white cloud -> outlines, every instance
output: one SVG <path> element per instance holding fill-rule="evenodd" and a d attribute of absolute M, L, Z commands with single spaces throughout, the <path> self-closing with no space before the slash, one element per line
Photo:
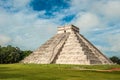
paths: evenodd
<path fill-rule="evenodd" d="M 54 22 L 58 21 L 54 18 L 50 19 L 39 18 L 38 15 L 40 16 L 44 16 L 44 13 L 46 12 L 40 11 L 38 13 L 31 10 L 32 11 L 25 9 L 27 10 L 21 10 L 18 12 L 13 13 L 12 11 L 12 13 L 5 10 L 6 9 L 1 8 L 0 13 L 0 35 L 1 33 L 3 34 L 7 34 L 7 36 L 6 37 L 0 36 L 0 42 L 1 40 L 0 44 L 2 45 L 6 44 L 10 44 L 16 46 L 17 46 L 23 49 L 31 49 L 31 50 L 35 49 L 40 46 L 40 44 L 44 43 L 46 40 L 55 34 L 55 30 L 57 30 L 56 27 L 60 25 Z M 25 5 L 21 5 L 21 8 L 25 7 L 23 6 Z M 9 37 L 13 39 L 11 41 L 9 38 Z M 17 8 L 19 7 L 20 9 L 20 6 L 16 6 Z M 17 3 L 16 1 L 15 3 Z M 26 3 L 25 4 L 26 6 Z"/>
<path fill-rule="evenodd" d="M 13 0 L 13 7 L 17 8 L 21 8 L 26 7 L 27 4 L 28 6 L 28 2 L 29 4 L 31 0 Z"/>
<path fill-rule="evenodd" d="M 27 6 L 30 2 L 32 0 L 1 0 L 0 2 L 0 6 L 1 6 L 7 9 L 10 8 L 10 10 L 18 10 L 25 9 L 26 6 L 27 8 Z"/>
<path fill-rule="evenodd" d="M 108 36 L 107 35 L 107 40 L 108 42 L 111 46 L 109 50 L 111 51 L 118 52 L 120 52 L 120 34 L 119 33 L 117 34 L 112 34 Z M 119 53 L 119 54 L 120 54 L 120 53 Z"/>
<path fill-rule="evenodd" d="M 71 0 L 71 4 L 69 5 L 73 6 L 71 8 L 75 10 L 73 11 L 80 11 L 82 9 L 83 10 L 87 9 L 90 5 L 92 1 L 88 0 Z"/>
<path fill-rule="evenodd" d="M 3 43 L 8 44 L 6 43 L 11 44 L 13 44 L 11 45 L 17 46 L 23 49 L 30 49 L 32 50 L 40 46 L 40 44 L 41 44 L 49 38 L 54 35 L 56 30 L 57 30 L 56 27 L 60 25 L 56 23 L 55 24 L 56 20 L 55 18 L 53 19 L 48 19 L 38 18 L 38 15 L 43 15 L 43 11 L 42 11 L 38 13 L 32 11 L 28 12 L 30 11 L 20 11 L 16 13 L 9 13 L 3 10 L 1 10 L 0 17 L 1 17 L 0 20 L 0 33 L 4 33 L 11 37 L 12 38 L 12 42 L 9 43 L 9 40 L 7 43 L 6 41 Z M 3 42 L 3 38 L 1 42 L 2 44 Z"/>
<path fill-rule="evenodd" d="M 11 38 L 5 35 L 1 34 L 0 35 L 0 45 L 4 45 L 10 42 L 11 40 Z"/>
<path fill-rule="evenodd" d="M 72 9 L 72 12 L 80 13 L 81 12 L 86 12 L 93 13 L 98 15 L 102 18 L 103 22 L 102 24 L 106 22 L 107 23 L 109 23 L 111 21 L 117 22 L 118 23 L 120 19 L 119 16 L 120 18 L 120 0 L 93 0 L 95 1 L 87 0 L 72 0 L 71 3 L 71 8 L 69 9 Z"/>
<path fill-rule="evenodd" d="M 120 17 L 120 0 L 109 0 L 105 2 L 101 1 L 95 2 L 93 6 L 92 4 L 92 9 L 90 10 L 94 10 L 93 11 L 98 13 L 99 14 L 105 15 L 103 16 L 109 19 L 112 18 L 110 19 L 115 19 Z"/>
<path fill-rule="evenodd" d="M 118 33 L 119 28 L 118 30 L 114 30 L 110 29 L 110 31 L 106 31 L 105 29 L 106 32 L 96 35 L 93 37 L 91 37 L 91 41 L 94 42 L 96 42 L 96 44 L 95 44 L 97 47 L 98 48 L 108 56 L 116 56 L 120 57 L 120 36 L 119 38 L 120 34 L 119 35 L 120 31 Z M 109 52 L 110 53 L 105 53 L 105 52 Z"/>
<path fill-rule="evenodd" d="M 115 17 L 120 17 L 120 1 L 112 1 L 108 2 L 105 6 L 104 4 L 105 8 L 105 14 L 106 16 Z"/>
<path fill-rule="evenodd" d="M 77 16 L 75 21 L 74 22 L 76 26 L 81 27 L 79 28 L 83 30 L 82 31 L 88 32 L 86 31 L 91 30 L 95 28 L 95 27 L 99 27 L 100 23 L 100 22 L 99 18 L 94 14 L 90 13 L 85 12 L 87 13 L 79 14 L 77 15 L 79 16 Z"/>
<path fill-rule="evenodd" d="M 35 49 L 41 45 L 39 44 L 42 44 L 49 38 L 54 35 L 56 30 L 57 30 L 56 27 L 60 25 L 56 23 L 57 21 L 60 17 L 58 18 L 46 19 L 38 17 L 38 15 L 40 16 L 44 16 L 45 11 L 43 11 L 35 12 L 31 10 L 30 12 L 29 8 L 27 11 L 26 7 L 24 6 L 28 4 L 19 2 L 16 1 L 18 0 L 14 0 L 14 4 L 15 4 L 14 7 L 14 8 L 18 9 L 21 8 L 25 8 L 26 10 L 24 10 L 24 9 L 14 13 L 8 12 L 3 9 L 1 9 L 0 14 L 0 26 L 1 30 L 0 28 L 0 33 L 5 33 L 10 36 L 11 36 L 12 40 L 13 41 L 9 44 L 11 44 L 15 46 L 17 46 L 23 49 L 31 49 L 31 50 Z M 22 4 L 17 6 L 17 4 L 18 3 Z"/>

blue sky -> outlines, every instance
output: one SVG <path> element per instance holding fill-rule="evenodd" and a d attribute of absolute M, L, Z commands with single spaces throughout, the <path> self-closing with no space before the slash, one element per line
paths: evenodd
<path fill-rule="evenodd" d="M 0 0 L 0 45 L 4 46 L 9 45 L 17 46 L 21 48 L 22 49 L 28 49 L 34 50 L 37 48 L 47 40 L 51 37 L 56 34 L 57 30 L 57 27 L 64 25 L 70 24 L 74 24 L 76 26 L 80 28 L 80 33 L 82 34 L 98 48 L 106 55 L 109 56 L 114 56 L 112 55 L 119 56 L 120 58 L 120 0 Z"/>

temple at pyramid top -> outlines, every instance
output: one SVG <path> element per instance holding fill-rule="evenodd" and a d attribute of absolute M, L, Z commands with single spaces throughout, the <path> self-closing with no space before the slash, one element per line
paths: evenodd
<path fill-rule="evenodd" d="M 56 34 L 51 38 L 48 40 L 42 45 L 31 54 L 21 61 L 23 63 L 28 63 L 45 64 L 74 64 L 89 65 L 93 65 L 108 64 L 112 64 L 112 61 L 108 58 L 99 50 L 89 41 L 83 36 L 84 35 L 79 34 L 79 28 L 73 25 L 66 25 L 68 26 L 58 27 L 58 28 L 57 34 Z"/>
<path fill-rule="evenodd" d="M 73 32 L 78 32 L 79 34 L 79 28 L 73 25 L 65 25 L 67 26 L 59 27 L 58 28 L 58 33 L 57 31 L 58 34 L 62 33 Z"/>

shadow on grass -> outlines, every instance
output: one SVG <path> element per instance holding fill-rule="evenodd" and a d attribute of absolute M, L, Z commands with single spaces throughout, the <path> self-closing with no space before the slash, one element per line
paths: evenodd
<path fill-rule="evenodd" d="M 3 71 L 7 71 L 11 69 L 8 67 L 0 67 L 0 72 Z"/>
<path fill-rule="evenodd" d="M 3 72 L 14 71 L 18 71 L 20 69 L 16 69 L 8 67 L 0 67 L 0 73 Z"/>
<path fill-rule="evenodd" d="M 24 75 L 19 74 L 7 73 L 1 73 L 0 71 L 0 79 L 8 79 L 12 78 L 10 79 L 14 78 L 18 78 L 19 80 L 20 77 L 24 77 Z"/>
<path fill-rule="evenodd" d="M 24 77 L 24 75 L 14 73 L 14 71 L 17 71 L 17 69 L 12 69 L 9 67 L 0 67 L 0 79 L 11 79 L 9 78 L 13 79 L 11 78 L 17 78 Z M 10 74 L 10 72 L 11 72 L 11 73 Z"/>

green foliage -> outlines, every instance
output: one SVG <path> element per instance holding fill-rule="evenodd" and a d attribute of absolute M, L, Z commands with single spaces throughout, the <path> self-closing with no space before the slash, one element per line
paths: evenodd
<path fill-rule="evenodd" d="M 120 58 L 116 57 L 118 56 L 114 56 L 110 58 L 114 63 L 120 64 Z"/>
<path fill-rule="evenodd" d="M 79 70 L 82 69 L 100 69 L 104 70 L 102 69 L 120 68 L 120 65 L 57 65 L 53 64 L 47 65 L 49 64 L 44 65 L 36 64 L 6 64 L 8 65 L 4 64 L 1 64 L 0 67 L 0 80 L 120 80 L 120 71 L 107 72 L 103 72 L 92 70 Z"/>
<path fill-rule="evenodd" d="M 0 45 L 0 64 L 6 63 L 4 64 L 9 63 L 14 63 L 18 62 L 27 56 L 31 53 L 33 52 L 31 51 L 23 51 L 21 50 L 17 47 L 13 47 L 10 45 L 6 46 L 8 47 L 1 47 Z"/>
<path fill-rule="evenodd" d="M 32 51 L 28 50 L 24 51 L 22 51 L 21 58 L 21 59 L 25 59 L 24 58 L 32 53 Z"/>

